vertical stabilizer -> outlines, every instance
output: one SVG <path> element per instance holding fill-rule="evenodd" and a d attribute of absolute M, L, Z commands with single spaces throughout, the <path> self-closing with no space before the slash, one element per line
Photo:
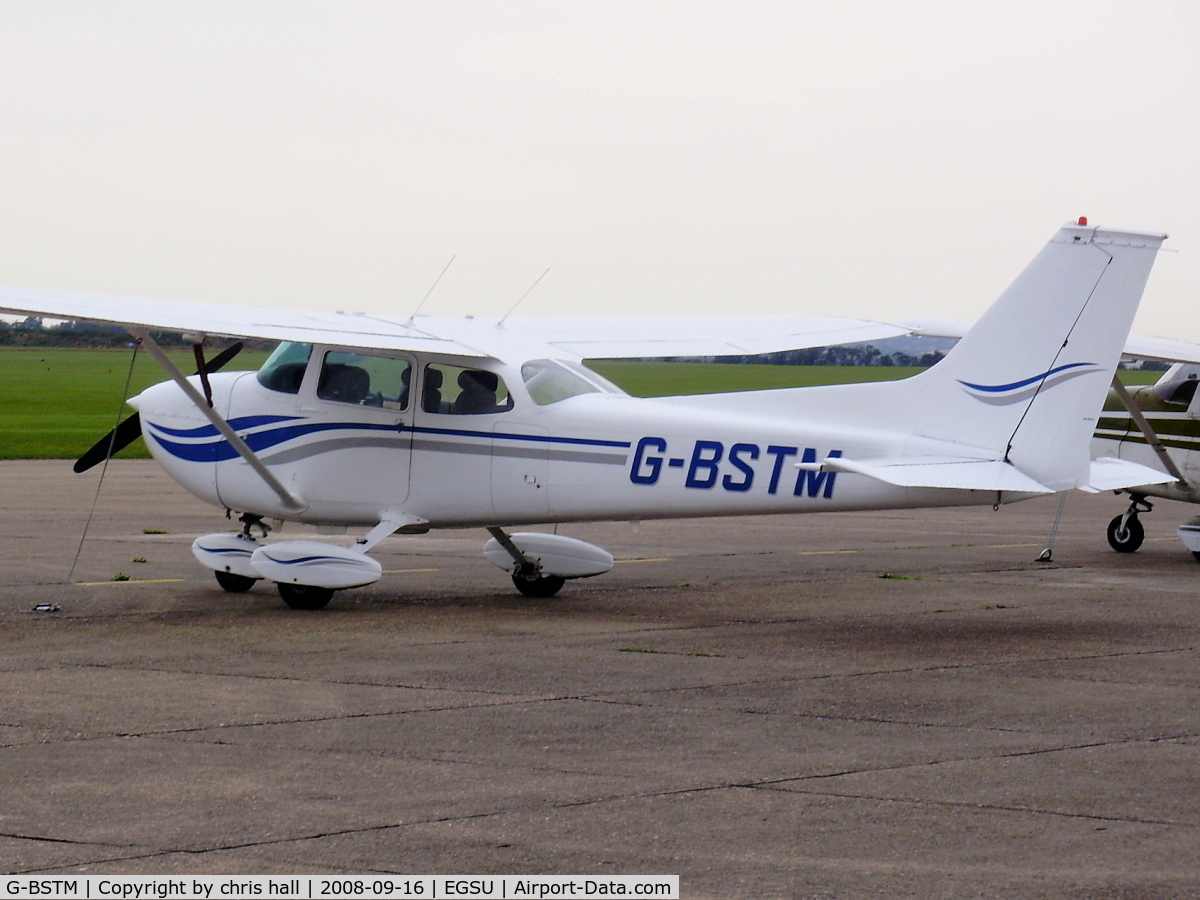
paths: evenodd
<path fill-rule="evenodd" d="M 1166 235 L 1069 224 L 1063 227 L 939 365 L 911 381 L 919 410 L 913 431 L 922 436 L 990 449 L 1037 482 L 1059 491 L 1087 483 L 1089 443 L 1157 251 Z"/>

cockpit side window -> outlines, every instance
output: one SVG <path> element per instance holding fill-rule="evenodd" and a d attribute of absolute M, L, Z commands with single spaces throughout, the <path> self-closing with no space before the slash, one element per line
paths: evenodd
<path fill-rule="evenodd" d="M 317 388 L 318 399 L 336 402 L 401 410 L 408 407 L 412 369 L 407 359 L 366 353 L 343 351 L 327 351 L 324 357 Z"/>
<path fill-rule="evenodd" d="M 461 367 L 445 364 L 428 364 L 425 369 L 422 391 L 422 410 L 431 413 L 458 415 L 473 415 L 503 413 L 513 408 L 513 401 L 503 380 L 498 374 L 487 370 Z"/>
<path fill-rule="evenodd" d="M 620 388 L 588 369 L 564 361 L 543 359 L 526 362 L 520 370 L 526 388 L 535 403 L 542 406 L 554 404 L 566 399 L 588 393 L 604 393 L 623 394 Z"/>
<path fill-rule="evenodd" d="M 286 341 L 279 344 L 258 372 L 257 376 L 258 382 L 269 390 L 298 395 L 313 348 L 312 344 Z"/>
<path fill-rule="evenodd" d="M 526 362 L 520 370 L 526 388 L 534 402 L 540 406 L 552 405 L 566 399 L 583 394 L 599 392 L 600 388 L 554 360 L 544 359 Z"/>

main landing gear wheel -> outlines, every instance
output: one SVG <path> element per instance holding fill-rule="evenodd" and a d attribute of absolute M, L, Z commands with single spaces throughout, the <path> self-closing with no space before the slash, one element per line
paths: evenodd
<path fill-rule="evenodd" d="M 288 607 L 300 610 L 318 610 L 324 608 L 332 598 L 334 593 L 334 589 L 315 586 L 294 584 L 279 582 L 277 585 L 278 593 Z"/>
<path fill-rule="evenodd" d="M 1144 528 L 1136 514 L 1116 516 L 1109 524 L 1107 530 L 1107 536 L 1109 544 L 1115 551 L 1123 553 L 1132 553 L 1138 550 L 1144 541 L 1145 535 Z"/>
<path fill-rule="evenodd" d="M 233 593 L 241 593 L 249 591 L 255 584 L 258 579 L 253 578 L 230 572 L 215 570 L 214 574 L 217 582 L 225 591 Z"/>
<path fill-rule="evenodd" d="M 515 586 L 522 595 L 535 598 L 548 598 L 557 594 L 565 584 L 565 578 L 557 576 L 543 576 L 528 578 L 513 574 L 512 579 Z"/>

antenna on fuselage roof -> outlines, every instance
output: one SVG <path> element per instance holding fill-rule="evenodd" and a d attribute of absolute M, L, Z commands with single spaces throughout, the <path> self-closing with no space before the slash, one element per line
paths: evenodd
<path fill-rule="evenodd" d="M 452 257 L 435 280 L 416 308 L 407 320 L 406 325 L 411 326 L 415 320 L 415 316 L 419 313 L 421 309 L 457 256 L 452 254 Z"/>
<path fill-rule="evenodd" d="M 497 327 L 503 327 L 505 321 L 520 304 L 532 291 L 551 269 L 547 268 L 535 281 L 521 296 L 501 319 L 497 322 Z"/>

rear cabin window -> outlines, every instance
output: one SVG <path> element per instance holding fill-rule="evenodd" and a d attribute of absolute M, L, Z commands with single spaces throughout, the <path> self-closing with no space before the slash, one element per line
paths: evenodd
<path fill-rule="evenodd" d="M 282 342 L 274 350 L 257 374 L 258 382 L 269 390 L 298 395 L 314 345 L 308 343 Z"/>
<path fill-rule="evenodd" d="M 476 415 L 501 413 L 512 409 L 513 401 L 502 378 L 495 373 L 485 370 L 442 364 L 428 364 L 425 369 L 422 390 L 421 409 L 426 412 L 453 415 Z"/>
<path fill-rule="evenodd" d="M 408 408 L 412 367 L 407 359 L 371 354 L 343 351 L 328 351 L 324 357 L 317 389 L 318 398 L 334 402 L 402 410 Z"/>

